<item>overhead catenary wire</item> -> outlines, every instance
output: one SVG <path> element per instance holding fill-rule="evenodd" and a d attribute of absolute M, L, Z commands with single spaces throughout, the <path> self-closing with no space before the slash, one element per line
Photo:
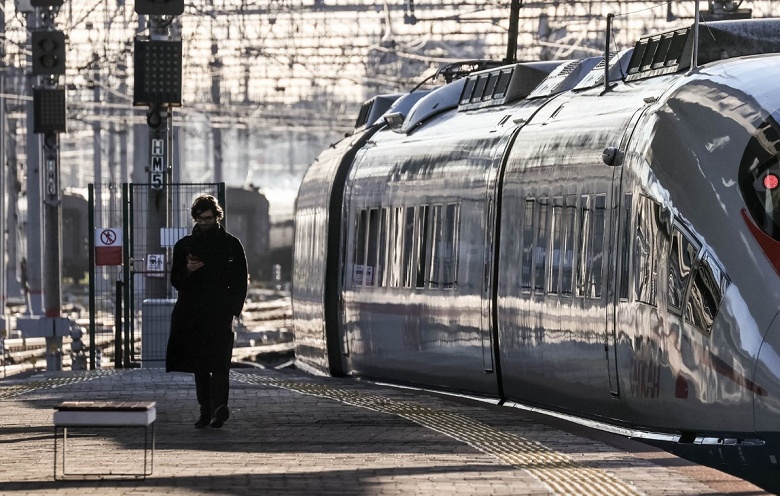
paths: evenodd
<path fill-rule="evenodd" d="M 415 24 L 404 24 L 405 0 L 330 0 L 326 2 L 306 2 L 302 0 L 194 0 L 186 2 L 184 15 L 178 17 L 184 49 L 184 106 L 175 110 L 176 116 L 205 115 L 216 127 L 235 119 L 238 126 L 265 126 L 264 119 L 274 128 L 284 123 L 290 127 L 325 129 L 328 118 L 335 124 L 327 131 L 336 136 L 348 131 L 360 104 L 372 94 L 406 91 L 445 64 L 464 59 L 503 58 L 506 44 L 510 0 L 414 1 Z M 130 115 L 128 125 L 144 110 L 132 107 L 132 38 L 144 32 L 130 1 L 87 0 L 65 3 L 57 17 L 58 26 L 69 34 L 68 71 L 63 83 L 68 87 L 68 117 L 76 130 L 85 122 L 99 121 L 115 123 L 119 132 L 125 132 L 121 115 Z M 664 9 L 670 2 L 629 0 L 564 2 L 547 0 L 523 2 L 518 43 L 518 60 L 599 55 L 604 50 L 600 21 L 608 11 L 621 19 L 612 38 L 616 49 L 633 46 L 635 34 L 656 25 L 667 28 L 691 22 L 692 1 L 673 2 L 678 24 L 669 24 Z M 13 95 L 26 95 L 23 78 L 28 50 L 25 16 L 7 17 L 5 62 L 17 81 L 6 88 L 10 106 L 22 105 L 27 100 Z M 765 15 L 780 15 L 778 2 L 751 2 L 752 9 Z M 221 38 L 217 55 L 221 65 L 211 66 L 211 33 Z M 219 82 L 220 105 L 212 105 L 212 78 Z M 542 30 L 540 14 L 545 16 L 549 29 Z M 95 87 L 105 102 L 95 102 Z M 69 135 L 63 135 L 64 145 L 71 146 Z"/>

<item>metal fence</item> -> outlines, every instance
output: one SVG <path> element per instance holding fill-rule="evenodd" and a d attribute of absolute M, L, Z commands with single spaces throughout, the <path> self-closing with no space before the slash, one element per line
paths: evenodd
<path fill-rule="evenodd" d="M 132 367 L 164 367 L 169 326 L 170 312 L 176 297 L 176 291 L 170 286 L 169 277 L 173 246 L 177 240 L 188 233 L 192 225 L 190 209 L 193 200 L 199 195 L 210 194 L 218 198 L 220 204 L 225 205 L 225 183 L 180 184 L 157 185 L 124 183 L 120 192 L 113 186 L 89 185 L 90 279 L 90 345 L 89 360 L 91 369 L 101 368 L 100 358 L 112 353 L 115 368 Z M 113 333 L 114 340 L 105 340 L 105 335 Z M 108 341 L 112 345 L 97 345 Z"/>

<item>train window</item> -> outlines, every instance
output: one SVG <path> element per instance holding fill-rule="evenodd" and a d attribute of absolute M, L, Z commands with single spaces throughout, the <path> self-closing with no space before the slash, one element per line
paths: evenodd
<path fill-rule="evenodd" d="M 534 243 L 533 235 L 534 233 L 535 207 L 536 203 L 534 199 L 526 199 L 524 213 L 522 239 L 522 272 L 521 289 L 530 291 L 532 282 L 533 249 Z"/>
<path fill-rule="evenodd" d="M 380 210 L 376 208 L 369 210 L 367 245 L 367 254 L 364 272 L 364 286 L 374 286 L 378 274 L 376 269 L 378 265 L 379 247 L 378 243 L 380 230 L 379 228 Z"/>
<path fill-rule="evenodd" d="M 432 236 L 429 272 L 429 288 L 453 288 L 456 284 L 457 262 L 457 242 L 458 204 L 453 204 L 434 206 L 431 221 L 431 230 Z"/>
<path fill-rule="evenodd" d="M 364 273 L 366 250 L 366 243 L 368 216 L 367 210 L 359 210 L 356 215 L 357 219 L 357 224 L 355 227 L 355 232 L 353 266 L 353 286 L 359 286 L 364 284 Z"/>
<path fill-rule="evenodd" d="M 668 293 L 668 303 L 670 310 L 678 314 L 682 313 L 682 305 L 693 265 L 696 259 L 698 249 L 687 236 L 682 233 L 676 225 L 673 230 L 670 246 L 668 279 L 669 288 Z"/>
<path fill-rule="evenodd" d="M 662 242 L 660 218 L 660 205 L 648 197 L 640 196 L 638 201 L 634 249 L 635 270 L 634 285 L 635 300 L 656 306 L 658 269 L 658 263 L 661 258 Z"/>
<path fill-rule="evenodd" d="M 299 274 L 299 278 L 307 281 L 306 288 L 311 289 L 318 287 L 314 274 L 314 268 L 318 265 L 314 262 L 322 259 L 317 251 L 319 237 L 317 235 L 317 219 L 316 214 L 309 214 L 301 217 L 300 220 L 303 225 L 302 233 L 305 233 L 301 236 L 303 245 L 298 248 L 302 252 L 306 250 L 305 262 L 302 267 L 304 272 Z"/>
<path fill-rule="evenodd" d="M 632 202 L 633 198 L 632 194 L 625 194 L 623 198 L 623 207 L 622 230 L 623 238 L 621 244 L 621 264 L 622 270 L 619 271 L 620 282 L 619 287 L 619 298 L 624 300 L 628 299 L 629 293 L 629 286 L 631 243 L 631 220 Z"/>
<path fill-rule="evenodd" d="M 392 236 L 388 238 L 390 243 L 389 256 L 391 261 L 389 270 L 390 274 L 389 286 L 394 287 L 401 287 L 403 279 L 403 257 L 405 244 L 404 239 L 405 230 L 404 227 L 405 209 L 401 207 L 396 207 L 391 209 L 391 224 Z"/>
<path fill-rule="evenodd" d="M 415 244 L 416 268 L 416 287 L 421 288 L 425 287 L 426 261 L 429 257 L 429 222 L 428 215 L 430 206 L 424 205 L 417 208 L 417 241 Z"/>
<path fill-rule="evenodd" d="M 413 274 L 414 270 L 413 261 L 414 236 L 415 218 L 415 207 L 405 207 L 403 215 L 403 250 L 401 267 L 403 272 L 403 287 L 411 288 L 413 284 Z"/>
<path fill-rule="evenodd" d="M 602 296 L 602 269 L 606 213 L 606 194 L 595 195 L 592 224 L 593 229 L 591 239 L 592 247 L 589 251 L 590 256 L 587 262 L 592 266 L 588 271 L 590 276 L 589 287 L 591 288 L 590 297 L 599 298 Z"/>
<path fill-rule="evenodd" d="M 575 236 L 576 208 L 576 196 L 571 195 L 566 197 L 563 218 L 563 243 L 561 255 L 562 259 L 561 290 L 561 295 L 568 296 L 572 295 L 573 275 L 574 251 L 576 244 Z"/>
<path fill-rule="evenodd" d="M 316 240 L 311 234 L 313 221 L 311 222 L 313 214 L 309 213 L 297 212 L 295 219 L 295 223 L 296 235 L 294 239 L 294 250 L 293 281 L 297 288 L 305 292 L 309 292 L 312 288 L 311 279 L 309 276 L 313 259 L 312 255 Z"/>
<path fill-rule="evenodd" d="M 443 212 L 442 205 L 433 206 L 431 221 L 431 231 L 433 236 L 433 240 L 430 246 L 431 251 L 430 258 L 430 262 L 428 275 L 429 285 L 432 289 L 439 287 L 441 270 L 441 252 L 443 248 L 440 243 L 443 237 L 442 229 L 444 228 L 443 223 Z"/>
<path fill-rule="evenodd" d="M 460 218 L 459 214 L 460 210 L 460 204 L 447 204 L 445 213 L 441 255 L 443 264 L 441 281 L 444 288 L 453 288 L 457 286 L 459 232 Z"/>
<path fill-rule="evenodd" d="M 389 208 L 382 208 L 380 212 L 379 225 L 379 252 L 375 274 L 376 285 L 380 287 L 385 287 L 388 285 L 387 266 L 389 265 L 388 260 L 388 252 L 389 246 L 388 239 L 389 213 Z"/>
<path fill-rule="evenodd" d="M 713 262 L 710 256 L 706 255 L 700 262 L 696 270 L 691 289 L 685 307 L 685 321 L 708 333 L 711 332 L 715 317 L 722 299 L 727 282 L 722 270 Z"/>
<path fill-rule="evenodd" d="M 536 242 L 533 259 L 534 267 L 534 290 L 538 293 L 543 293 L 545 289 L 545 269 L 546 265 L 549 233 L 548 229 L 549 205 L 547 199 L 540 199 L 538 203 L 538 216 L 536 224 Z"/>
<path fill-rule="evenodd" d="M 559 279 L 561 263 L 560 255 L 562 246 L 563 214 L 563 203 L 561 197 L 555 197 L 552 201 L 552 210 L 551 225 L 550 229 L 552 241 L 552 246 L 550 264 L 548 273 L 547 290 L 548 294 L 557 294 L 559 291 Z"/>
<path fill-rule="evenodd" d="M 591 198 L 587 195 L 582 195 L 579 200 L 579 209 L 580 213 L 579 220 L 579 227 L 580 237 L 577 268 L 575 276 L 575 292 L 576 296 L 581 297 L 588 295 L 588 283 L 589 277 L 588 270 L 591 268 L 587 262 L 589 260 L 588 251 L 591 244 L 591 226 L 592 220 L 589 206 Z"/>

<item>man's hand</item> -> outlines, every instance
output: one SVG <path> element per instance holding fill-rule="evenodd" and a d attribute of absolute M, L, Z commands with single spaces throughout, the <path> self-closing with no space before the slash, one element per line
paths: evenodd
<path fill-rule="evenodd" d="M 204 263 L 196 256 L 189 254 L 187 257 L 187 270 L 189 274 L 203 267 Z"/>

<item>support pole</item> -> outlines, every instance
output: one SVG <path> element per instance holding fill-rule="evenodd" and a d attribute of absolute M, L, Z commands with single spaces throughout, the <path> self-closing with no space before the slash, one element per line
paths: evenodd
<path fill-rule="evenodd" d="M 155 99 L 148 105 L 147 122 L 149 129 L 149 182 L 150 186 L 147 195 L 147 246 L 158 251 L 145 254 L 143 262 L 151 255 L 163 255 L 162 248 L 161 230 L 171 224 L 171 199 L 169 184 L 171 183 L 172 167 L 173 133 L 172 104 Z M 172 37 L 170 26 L 172 21 L 166 16 L 152 15 L 148 17 L 149 25 L 149 41 L 170 41 Z M 145 287 L 144 298 L 166 298 L 169 291 L 169 284 L 166 278 L 152 277 L 145 277 L 143 283 Z M 151 58 L 152 53 L 146 55 Z M 145 272 L 146 267 L 140 269 Z"/>
<path fill-rule="evenodd" d="M 695 0 L 695 9 L 694 32 L 691 65 L 690 71 L 696 70 L 698 63 L 699 32 L 700 16 L 700 4 L 699 0 Z"/>
<path fill-rule="evenodd" d="M 43 257 L 43 270 L 45 317 L 49 319 L 55 319 L 61 317 L 61 238 L 60 227 L 62 223 L 60 185 L 59 143 L 58 134 L 53 132 L 46 134 L 43 140 L 43 162 L 45 171 L 44 186 L 43 220 L 44 232 Z M 47 351 L 46 356 L 47 370 L 62 370 L 62 336 L 54 332 L 52 336 L 46 336 Z M 51 328 L 56 330 L 56 325 Z"/>
<path fill-rule="evenodd" d="M 65 74 L 65 34 L 55 29 L 54 22 L 59 7 L 52 5 L 42 7 L 35 7 L 28 17 L 28 28 L 31 32 L 31 50 L 30 67 L 33 98 L 28 105 L 27 142 L 28 146 L 27 191 L 28 225 L 27 278 L 29 289 L 27 316 L 16 321 L 26 337 L 46 337 L 46 370 L 57 371 L 62 369 L 62 337 L 70 333 L 69 320 L 61 318 L 61 201 L 59 147 L 59 133 L 65 131 L 65 89 L 59 86 L 59 76 Z"/>
<path fill-rule="evenodd" d="M 40 155 L 41 137 L 33 132 L 34 108 L 32 98 L 26 104 L 27 129 L 26 138 L 27 161 L 26 168 L 26 191 L 27 207 L 26 240 L 27 248 L 24 255 L 23 268 L 23 285 L 25 289 L 27 304 L 25 314 L 29 316 L 39 316 L 44 314 L 42 278 L 42 249 L 41 174 L 41 159 Z M 33 31 L 42 27 L 41 8 L 35 8 L 33 12 L 27 16 L 27 22 L 28 30 Z M 30 82 L 27 86 L 32 94 L 32 88 L 40 84 L 40 76 L 30 75 Z M 32 55 L 28 60 L 28 67 L 32 66 Z"/>
<path fill-rule="evenodd" d="M 510 10 L 510 21 L 508 33 L 507 48 L 507 52 L 504 64 L 513 64 L 517 62 L 517 39 L 519 35 L 519 18 L 520 10 L 522 7 L 522 0 L 512 0 Z"/>
<path fill-rule="evenodd" d="M 609 64 L 610 62 L 610 50 L 611 40 L 612 26 L 612 22 L 614 18 L 614 14 L 607 14 L 607 24 L 605 38 L 605 53 L 604 82 L 604 90 L 602 94 L 606 93 L 610 88 L 609 76 L 610 68 Z"/>
<path fill-rule="evenodd" d="M 7 189 L 7 184 L 10 179 L 8 165 L 6 161 L 6 137 L 7 133 L 5 88 L 7 67 L 6 62 L 5 43 L 0 43 L 0 344 L 8 335 L 6 313 L 8 296 L 7 285 L 7 268 L 14 262 L 9 259 L 6 247 L 7 240 L 6 235 L 7 230 L 6 219 L 7 199 L 6 195 Z M 5 40 L 5 8 L 0 10 L 0 30 Z M 5 365 L 5 359 L 3 354 L 3 365 Z"/>

